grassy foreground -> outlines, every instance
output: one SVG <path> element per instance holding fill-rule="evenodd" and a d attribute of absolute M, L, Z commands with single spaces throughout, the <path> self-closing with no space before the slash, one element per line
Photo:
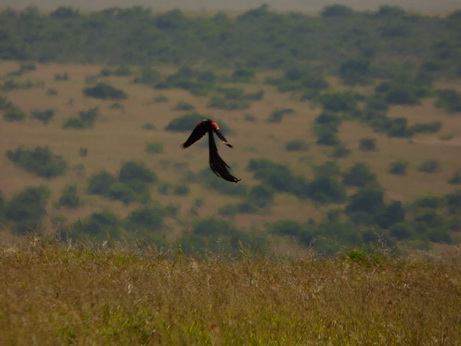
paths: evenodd
<path fill-rule="evenodd" d="M 216 257 L 201 262 L 180 255 L 174 260 L 167 260 L 153 253 L 141 255 L 122 250 L 64 249 L 54 245 L 41 245 L 0 250 L 0 341 L 1 345 L 62 344 L 281 344 L 289 345 L 300 344 L 458 344 L 461 339 L 461 270 L 459 262 L 440 263 L 428 260 L 373 259 L 369 257 L 356 260 L 350 258 L 325 259 L 310 255 L 301 260 L 278 260 L 245 256 L 238 260 L 226 260 Z"/>

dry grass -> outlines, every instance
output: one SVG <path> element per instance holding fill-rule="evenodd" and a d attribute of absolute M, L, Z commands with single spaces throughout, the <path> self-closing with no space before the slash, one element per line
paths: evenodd
<path fill-rule="evenodd" d="M 456 345 L 461 339 L 461 270 L 459 262 L 439 262 L 427 260 L 372 259 L 368 257 L 359 262 L 348 259 L 322 259 L 309 254 L 296 261 L 279 260 L 244 256 L 237 261 L 215 258 L 199 261 L 179 255 L 167 261 L 154 251 L 137 254 L 122 249 L 110 251 L 86 248 L 61 249 L 53 245 L 29 245 L 0 251 L 1 294 L 0 301 L 0 341 L 2 345 L 56 344 L 196 344 L 204 345 L 239 344 L 437 344 Z"/>

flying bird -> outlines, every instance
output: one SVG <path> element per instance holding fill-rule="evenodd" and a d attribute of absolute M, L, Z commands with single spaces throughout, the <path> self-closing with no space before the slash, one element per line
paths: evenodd
<path fill-rule="evenodd" d="M 229 143 L 220 130 L 216 122 L 215 122 L 210 119 L 205 119 L 198 124 L 196 126 L 187 140 L 181 145 L 183 149 L 187 148 L 202 138 L 207 132 L 209 139 L 209 164 L 212 171 L 218 176 L 228 181 L 236 183 L 241 180 L 233 176 L 229 171 L 229 165 L 222 159 L 218 153 L 218 151 L 213 134 L 216 134 L 223 143 L 228 147 L 233 148 L 233 145 Z"/>

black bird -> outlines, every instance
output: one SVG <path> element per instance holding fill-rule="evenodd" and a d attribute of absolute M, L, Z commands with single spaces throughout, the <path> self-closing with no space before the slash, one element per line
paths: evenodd
<path fill-rule="evenodd" d="M 209 162 L 211 170 L 218 176 L 228 181 L 236 183 L 241 180 L 231 175 L 228 169 L 231 167 L 222 159 L 218 153 L 218 151 L 213 134 L 214 132 L 226 146 L 233 148 L 233 145 L 229 143 L 221 132 L 217 123 L 209 119 L 205 119 L 198 124 L 196 126 L 187 140 L 182 145 L 183 149 L 187 148 L 202 138 L 207 132 L 209 139 Z"/>

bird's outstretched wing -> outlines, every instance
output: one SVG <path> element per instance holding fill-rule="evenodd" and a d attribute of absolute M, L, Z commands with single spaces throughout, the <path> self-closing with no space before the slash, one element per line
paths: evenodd
<path fill-rule="evenodd" d="M 213 135 L 213 131 L 209 131 L 209 162 L 211 170 L 218 176 L 228 181 L 237 183 L 241 180 L 235 177 L 229 172 L 228 168 L 230 168 L 228 164 L 220 157 Z"/>
<path fill-rule="evenodd" d="M 212 127 L 210 122 L 206 120 L 205 120 L 196 125 L 196 126 L 192 132 L 189 137 L 181 146 L 183 149 L 187 148 L 202 138 L 207 132 L 212 130 Z"/>
<path fill-rule="evenodd" d="M 229 143 L 225 137 L 220 130 L 219 127 L 215 121 L 209 120 L 211 124 L 211 128 L 221 140 L 225 145 L 231 148 L 233 148 L 233 145 Z"/>

